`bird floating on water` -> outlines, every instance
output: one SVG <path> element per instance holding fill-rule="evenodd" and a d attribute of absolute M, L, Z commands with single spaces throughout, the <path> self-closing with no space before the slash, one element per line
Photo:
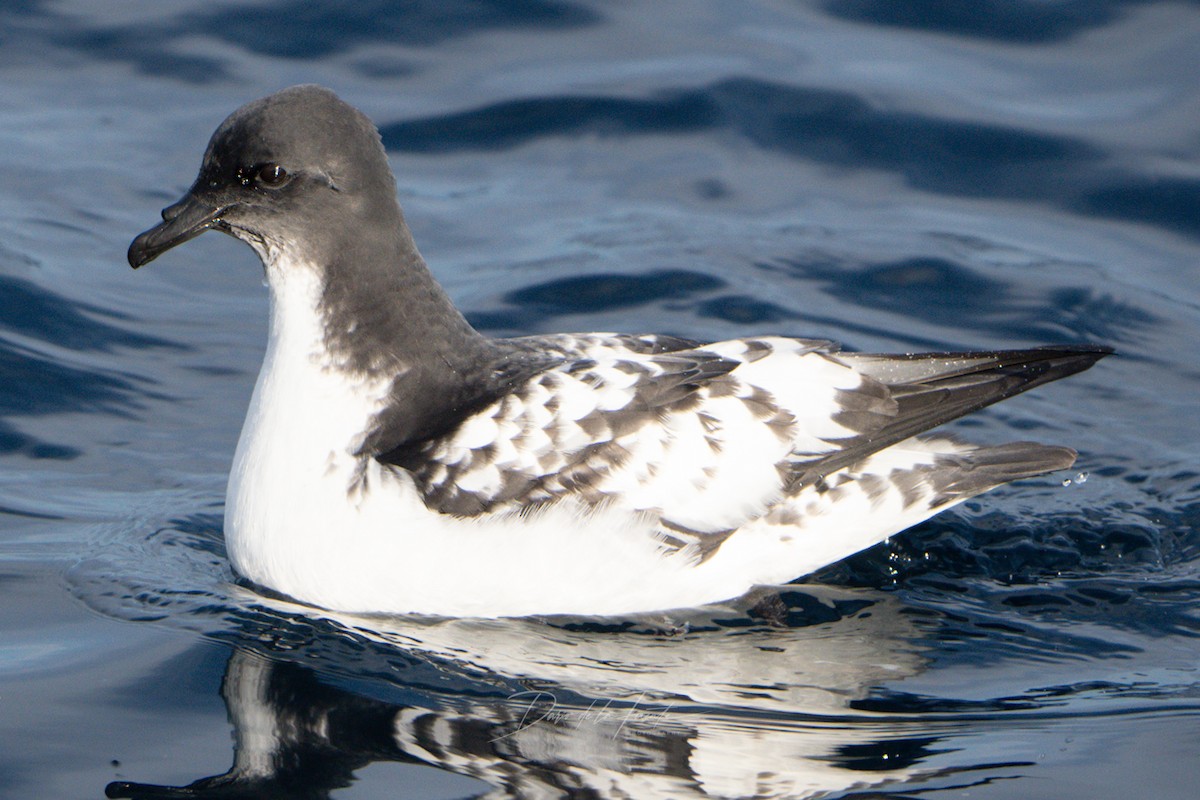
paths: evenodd
<path fill-rule="evenodd" d="M 269 340 L 229 476 L 224 528 L 229 558 L 241 577 L 302 602 L 338 611 L 496 617 L 544 614 L 615 615 L 695 606 L 739 596 L 758 585 L 788 582 L 858 552 L 963 500 L 1007 482 L 1071 466 L 1077 454 L 1071 449 L 1025 442 L 980 447 L 925 431 L 1002 399 L 1088 368 L 1111 349 L 1076 345 L 1005 351 L 887 355 L 844 352 L 831 342 L 767 336 L 703 343 L 673 336 L 590 333 L 489 339 L 472 328 L 435 281 L 413 242 L 396 197 L 395 182 L 378 131 L 369 119 L 325 88 L 298 85 L 247 104 L 225 119 L 208 144 L 198 178 L 183 199 L 162 211 L 163 222 L 134 239 L 127 258 L 136 269 L 209 228 L 249 243 L 262 260 L 270 292 Z"/>

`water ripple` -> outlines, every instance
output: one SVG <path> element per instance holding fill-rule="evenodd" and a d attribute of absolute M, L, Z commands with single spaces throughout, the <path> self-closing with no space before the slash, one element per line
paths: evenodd
<path fill-rule="evenodd" d="M 1148 4 L 1149 0 L 1071 0 L 1049 4 L 1035 0 L 984 0 L 966 5 L 949 0 L 917 0 L 913 2 L 895 3 L 884 0 L 825 0 L 823 6 L 832 16 L 869 24 L 1025 44 L 1043 44 L 1063 41 L 1091 30 L 1109 25 L 1131 8 Z"/>
<path fill-rule="evenodd" d="M 898 174 L 914 189 L 961 197 L 987 197 L 1040 202 L 1089 215 L 1146 222 L 1189 236 L 1200 236 L 1200 180 L 1120 171 L 1111 166 L 1102 147 L 1072 136 L 920 113 L 884 109 L 851 92 L 735 77 L 699 89 L 661 89 L 647 97 L 589 96 L 546 96 L 502 101 L 470 110 L 385 124 L 380 129 L 389 151 L 416 153 L 483 152 L 515 148 L 546 137 L 597 135 L 643 136 L 667 134 L 684 135 L 730 130 L 765 150 L 848 170 L 878 170 Z"/>

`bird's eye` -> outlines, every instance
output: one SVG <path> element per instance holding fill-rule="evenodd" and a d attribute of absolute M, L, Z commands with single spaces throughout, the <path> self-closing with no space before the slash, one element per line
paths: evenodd
<path fill-rule="evenodd" d="M 269 163 L 258 166 L 255 176 L 255 179 L 258 184 L 269 188 L 277 188 L 283 185 L 288 181 L 290 177 L 286 170 L 277 164 Z"/>
<path fill-rule="evenodd" d="M 243 187 L 249 187 L 253 185 L 273 189 L 281 187 L 290 181 L 291 176 L 283 167 L 273 163 L 267 163 L 238 168 L 236 177 Z"/>

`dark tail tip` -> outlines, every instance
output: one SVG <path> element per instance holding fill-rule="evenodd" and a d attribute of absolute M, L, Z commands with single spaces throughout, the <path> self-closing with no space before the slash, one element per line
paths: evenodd
<path fill-rule="evenodd" d="M 1101 359 L 1115 353 L 1114 349 L 1106 345 L 1058 345 L 1037 347 L 1025 352 L 1038 357 L 1029 359 L 1021 366 L 1032 376 L 1040 376 L 1033 383 L 1038 385 L 1072 375 L 1088 369 Z"/>

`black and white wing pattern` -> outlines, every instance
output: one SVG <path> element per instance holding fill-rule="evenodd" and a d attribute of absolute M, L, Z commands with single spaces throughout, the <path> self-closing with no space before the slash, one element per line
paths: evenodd
<path fill-rule="evenodd" d="M 773 466 L 794 448 L 794 421 L 789 411 L 777 405 L 771 393 L 742 377 L 748 365 L 782 351 L 796 356 L 829 347 L 826 343 L 789 340 L 747 340 L 702 347 L 673 337 L 584 334 L 537 337 L 518 341 L 561 356 L 561 363 L 536 375 L 470 417 L 448 435 L 430 440 L 391 461 L 410 470 L 429 506 L 445 513 L 471 515 L 533 505 L 568 497 L 590 505 L 615 500 L 632 509 L 665 512 L 674 496 L 686 503 L 739 471 L 729 458 L 741 453 L 758 464 L 758 479 L 738 483 L 758 483 L 756 507 L 779 488 L 781 478 Z M 741 511 L 728 521 L 737 523 Z"/>
<path fill-rule="evenodd" d="M 448 434 L 422 443 L 393 462 L 410 471 L 429 508 L 464 517 L 526 507 L 567 497 L 590 505 L 608 502 L 658 515 L 667 531 L 709 535 L 727 533 L 773 510 L 781 517 L 780 504 L 811 487 L 824 492 L 828 475 L 842 471 L 838 484 L 856 473 L 848 467 L 889 446 L 993 402 L 1090 366 L 1104 352 L 1083 348 L 896 356 L 842 353 L 829 342 L 783 338 L 754 338 L 699 345 L 679 339 L 595 334 L 536 337 L 518 341 L 561 356 L 561 363 L 536 375 L 466 419 Z M 1030 462 L 1012 451 L 1003 475 L 983 469 L 969 480 L 952 463 L 963 454 L 951 447 L 939 461 L 940 474 L 929 464 L 918 475 L 890 476 L 893 481 L 921 481 L 946 493 L 942 503 L 1017 477 L 1059 467 L 1070 451 L 1055 447 L 1051 464 L 1044 464 L 1046 453 Z"/>

